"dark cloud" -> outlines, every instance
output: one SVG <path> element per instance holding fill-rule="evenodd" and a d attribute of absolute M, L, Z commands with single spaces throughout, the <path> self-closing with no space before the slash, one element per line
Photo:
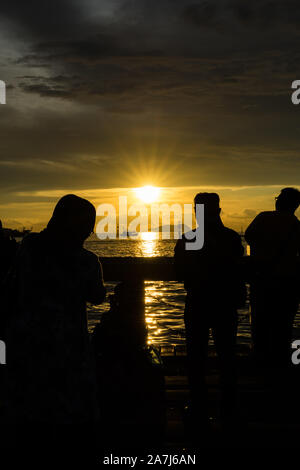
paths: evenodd
<path fill-rule="evenodd" d="M 15 28 L 19 28 L 25 34 L 31 35 L 40 41 L 40 37 L 54 37 L 58 35 L 63 35 L 67 33 L 71 30 L 75 33 L 79 21 L 81 17 L 81 10 L 74 0 L 53 0 L 49 1 L 29 0 L 22 2 L 15 0 L 10 0 L 1 2 L 0 11 L 2 19 L 10 22 Z"/>
<path fill-rule="evenodd" d="M 74 96 L 72 92 L 68 89 L 66 89 L 59 87 L 51 87 L 47 85 L 40 84 L 32 85 L 22 85 L 21 83 L 20 88 L 21 86 L 22 90 L 28 93 L 36 93 L 43 97 L 65 98 L 69 98 Z"/>
<path fill-rule="evenodd" d="M 63 37 L 58 33 L 44 40 L 42 34 L 31 45 L 31 52 L 18 60 L 19 65 L 51 71 L 50 78 L 41 78 L 39 83 L 20 83 L 22 90 L 31 93 L 35 91 L 42 97 L 58 97 L 90 101 L 90 96 L 113 96 L 131 94 L 135 100 L 137 95 L 147 102 L 159 94 L 169 100 L 174 96 L 199 98 L 216 91 L 222 95 L 257 95 L 280 94 L 284 92 L 287 80 L 292 80 L 299 67 L 293 58 L 296 53 L 296 43 L 291 45 L 294 29 L 288 34 L 277 35 L 276 21 L 282 19 L 281 28 L 287 29 L 300 10 L 294 2 L 266 1 L 247 3 L 241 1 L 209 0 L 198 2 L 162 0 L 159 4 L 143 0 L 138 1 L 121 2 L 112 19 L 100 17 L 94 20 L 84 15 L 78 19 L 78 6 L 75 1 L 70 9 L 67 1 L 62 3 L 62 18 L 68 16 Z M 262 23 L 270 8 L 275 21 L 270 23 L 276 30 L 267 35 Z M 53 73 L 61 77 L 61 87 L 51 85 Z M 249 30 L 247 25 L 256 27 L 255 34 Z M 42 15 L 42 23 L 48 19 Z M 191 24 L 197 27 L 191 30 Z"/>
<path fill-rule="evenodd" d="M 204 1 L 200 3 L 194 3 L 189 5 L 184 8 L 182 14 L 182 18 L 188 23 L 197 27 L 204 28 L 210 28 L 212 27 L 219 31 L 223 31 L 224 27 L 220 21 L 221 16 L 220 12 L 220 8 L 216 2 Z"/>
<path fill-rule="evenodd" d="M 229 32 L 231 27 L 235 33 L 238 25 L 259 30 L 264 34 L 266 30 L 293 32 L 299 33 L 300 29 L 299 24 L 300 17 L 299 4 L 298 0 L 254 0 L 247 2 L 240 0 L 204 0 L 204 1 L 192 3 L 184 7 L 182 13 L 182 18 L 189 23 L 199 28 L 210 28 L 222 33 Z"/>
<path fill-rule="evenodd" d="M 265 1 L 256 0 L 251 2 L 241 2 L 236 0 L 230 3 L 230 7 L 240 22 L 245 25 L 258 28 L 270 28 L 274 30 L 283 30 L 291 32 L 291 28 L 298 33 L 300 31 L 299 22 L 300 18 L 299 3 L 297 0 L 263 0 Z"/>

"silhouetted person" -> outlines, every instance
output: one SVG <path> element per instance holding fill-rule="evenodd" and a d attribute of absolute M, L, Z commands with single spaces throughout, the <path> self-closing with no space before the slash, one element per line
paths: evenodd
<path fill-rule="evenodd" d="M 2 226 L 2 222 L 0 220 L 0 340 L 4 340 L 4 324 L 5 318 L 3 306 L 3 296 L 4 294 L 3 281 L 8 272 L 16 253 L 17 245 L 16 241 L 5 233 Z M 2 380 L 3 370 L 0 370 L 0 389 Z"/>
<path fill-rule="evenodd" d="M 105 297 L 101 266 L 97 256 L 83 248 L 83 244 L 94 228 L 96 213 L 94 206 L 88 201 L 73 195 L 66 195 L 58 201 L 46 229 L 39 233 L 31 233 L 23 239 L 14 264 L 6 283 L 8 298 L 6 315 L 7 373 L 5 384 L 5 417 L 8 424 L 18 428 L 21 423 L 25 424 L 24 438 L 31 427 L 45 423 L 58 432 L 63 425 L 69 424 L 73 425 L 80 424 L 81 432 L 80 439 L 88 433 L 85 425 L 95 422 L 98 418 L 95 371 L 89 341 L 87 325 L 86 301 L 96 304 L 102 303 Z"/>
<path fill-rule="evenodd" d="M 101 321 L 96 327 L 93 334 L 93 345 L 95 350 L 99 383 L 99 399 L 102 422 L 105 432 L 103 439 L 111 449 L 126 448 L 136 448 L 148 450 L 162 444 L 165 420 L 165 387 L 164 374 L 158 353 L 152 347 L 147 345 L 148 334 L 144 314 L 144 288 L 135 280 L 132 285 L 129 281 L 118 284 L 115 288 L 114 295 L 110 297 L 111 308 L 101 316 Z"/>
<path fill-rule="evenodd" d="M 185 244 L 186 240 L 185 236 L 177 242 L 175 250 L 175 262 L 179 278 L 184 279 L 184 283 L 187 293 L 184 317 L 185 321 L 188 368 L 188 374 L 190 389 L 192 417 L 198 425 L 207 424 L 208 417 L 207 402 L 207 390 L 205 381 L 209 334 L 211 328 L 220 364 L 222 396 L 221 416 L 225 422 L 230 419 L 235 412 L 235 348 L 237 329 L 237 308 L 240 301 L 240 292 L 242 285 L 237 276 L 237 269 L 236 264 L 243 254 L 243 248 L 240 237 L 236 232 L 224 226 L 220 217 L 219 196 L 214 193 L 198 193 L 194 200 L 194 204 L 204 204 L 204 247 L 199 251 L 187 250 Z"/>
<path fill-rule="evenodd" d="M 0 282 L 3 279 L 8 271 L 16 252 L 17 244 L 15 240 L 9 236 L 5 234 L 2 226 L 2 222 L 0 220 Z"/>
<path fill-rule="evenodd" d="M 284 188 L 276 199 L 276 211 L 265 211 L 257 215 L 245 232 L 245 238 L 250 247 L 254 262 L 254 277 L 251 283 L 251 321 L 253 345 L 255 355 L 261 363 L 276 367 L 290 364 L 290 345 L 292 337 L 292 331 L 293 321 L 297 310 L 299 298 L 299 265 L 297 261 L 300 250 L 300 222 L 294 214 L 300 203 L 300 192 L 293 188 Z"/>

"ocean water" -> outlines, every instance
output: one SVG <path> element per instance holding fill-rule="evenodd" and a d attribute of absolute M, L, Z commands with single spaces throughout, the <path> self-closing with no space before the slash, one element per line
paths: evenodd
<path fill-rule="evenodd" d="M 148 343 L 157 347 L 161 347 L 163 351 L 173 350 L 175 345 L 177 353 L 184 352 L 185 348 L 185 333 L 183 316 L 185 297 L 185 291 L 182 283 L 174 281 L 145 281 L 145 300 L 146 322 L 148 330 Z M 175 243 L 175 240 L 115 240 L 101 241 L 95 238 L 92 238 L 85 242 L 85 247 L 96 254 L 101 257 L 142 257 L 173 256 Z M 249 302 L 247 302 L 246 307 L 238 311 L 238 344 L 242 346 L 249 346 L 251 341 L 250 324 L 250 311 Z M 101 319 L 103 312 L 109 309 L 109 302 L 107 301 L 99 306 L 88 306 L 88 313 L 89 331 L 92 332 L 95 326 Z M 300 316 L 298 311 L 295 323 L 295 338 L 300 337 L 297 333 L 300 327 Z M 113 293 L 113 289 L 117 283 L 110 282 L 106 284 L 108 295 Z"/>

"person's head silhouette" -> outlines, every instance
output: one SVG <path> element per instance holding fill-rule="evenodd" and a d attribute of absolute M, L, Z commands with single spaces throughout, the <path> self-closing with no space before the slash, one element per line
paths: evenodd
<path fill-rule="evenodd" d="M 195 196 L 194 201 L 195 212 L 196 210 L 196 204 L 204 204 L 204 215 L 205 221 L 212 222 L 220 220 L 220 215 L 221 209 L 219 204 L 220 200 L 218 193 L 212 193 L 202 192 L 204 193 L 199 193 Z M 196 214 L 197 216 L 197 211 Z"/>
<path fill-rule="evenodd" d="M 71 244 L 82 244 L 87 237 L 91 234 L 94 228 L 96 217 L 96 211 L 93 205 L 87 200 L 71 194 L 62 197 L 56 205 L 52 216 L 47 226 L 47 233 L 53 238 L 58 240 L 60 239 L 64 240 L 68 239 Z"/>
<path fill-rule="evenodd" d="M 292 213 L 293 214 L 299 206 L 300 204 L 300 192 L 298 189 L 289 187 L 281 190 L 280 195 L 275 198 L 276 200 L 275 206 L 277 211 L 282 212 Z"/>

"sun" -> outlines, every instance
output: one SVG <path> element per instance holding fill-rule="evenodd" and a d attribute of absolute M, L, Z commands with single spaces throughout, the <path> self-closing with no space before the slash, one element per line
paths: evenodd
<path fill-rule="evenodd" d="M 137 197 L 146 203 L 150 203 L 156 201 L 158 198 L 160 192 L 160 188 L 153 186 L 149 185 L 138 188 L 135 189 L 135 190 Z"/>

